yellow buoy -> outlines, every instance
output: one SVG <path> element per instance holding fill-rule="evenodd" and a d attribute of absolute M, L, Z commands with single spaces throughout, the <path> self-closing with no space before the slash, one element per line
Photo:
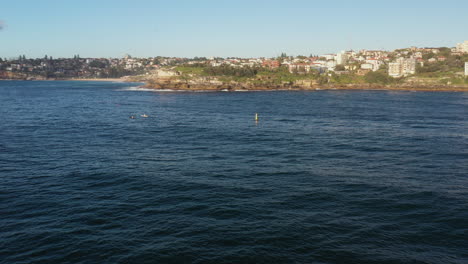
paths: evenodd
<path fill-rule="evenodd" d="M 256 121 L 260 120 L 258 118 L 258 113 L 255 113 L 255 121 Z"/>

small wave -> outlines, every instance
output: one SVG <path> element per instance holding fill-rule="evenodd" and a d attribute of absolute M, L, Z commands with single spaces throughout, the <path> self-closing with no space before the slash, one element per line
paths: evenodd
<path fill-rule="evenodd" d="M 158 92 L 178 92 L 177 90 L 169 89 L 150 89 L 150 90 Z"/>

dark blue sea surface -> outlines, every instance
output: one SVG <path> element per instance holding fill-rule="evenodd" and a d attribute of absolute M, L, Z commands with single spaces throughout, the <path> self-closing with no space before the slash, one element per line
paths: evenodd
<path fill-rule="evenodd" d="M 0 86 L 0 263 L 468 263 L 468 93 L 362 91 L 272 92 L 155 92 L 130 88 L 138 84 L 101 82 L 31 81 L 1 81 Z M 259 114 L 259 123 L 254 122 L 255 112 Z"/>

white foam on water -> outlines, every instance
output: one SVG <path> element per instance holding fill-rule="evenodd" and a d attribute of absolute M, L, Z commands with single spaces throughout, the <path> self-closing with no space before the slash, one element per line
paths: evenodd
<path fill-rule="evenodd" d="M 152 92 L 156 91 L 160 91 L 161 90 L 146 88 L 135 86 L 131 87 L 127 87 L 116 90 L 119 91 L 154 91 Z"/>
<path fill-rule="evenodd" d="M 149 89 L 150 91 L 159 92 L 179 92 L 179 91 L 171 89 Z"/>

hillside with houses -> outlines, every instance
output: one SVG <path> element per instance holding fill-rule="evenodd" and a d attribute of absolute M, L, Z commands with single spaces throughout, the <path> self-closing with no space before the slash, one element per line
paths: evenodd
<path fill-rule="evenodd" d="M 127 55 L 123 58 L 81 58 L 78 54 L 71 58 L 55 58 L 49 57 L 30 59 L 23 55 L 12 59 L 0 59 L 0 79 L 22 79 L 26 80 L 98 78 L 102 79 L 127 77 L 131 80 L 146 81 L 148 85 L 157 87 L 174 85 L 178 87 L 195 87 L 199 84 L 220 89 L 228 87 L 246 88 L 251 87 L 266 89 L 314 89 L 318 87 L 363 86 L 375 87 L 390 86 L 394 87 L 419 86 L 429 86 L 442 88 L 447 86 L 464 87 L 468 84 L 468 40 L 451 48 L 443 47 L 434 48 L 428 47 L 421 48 L 413 47 L 391 51 L 377 50 L 343 51 L 332 54 L 301 56 L 290 56 L 284 53 L 279 56 L 270 58 L 243 58 L 231 57 L 225 58 L 213 57 L 209 58 L 203 57 L 186 58 L 166 57 L 136 58 Z"/>

